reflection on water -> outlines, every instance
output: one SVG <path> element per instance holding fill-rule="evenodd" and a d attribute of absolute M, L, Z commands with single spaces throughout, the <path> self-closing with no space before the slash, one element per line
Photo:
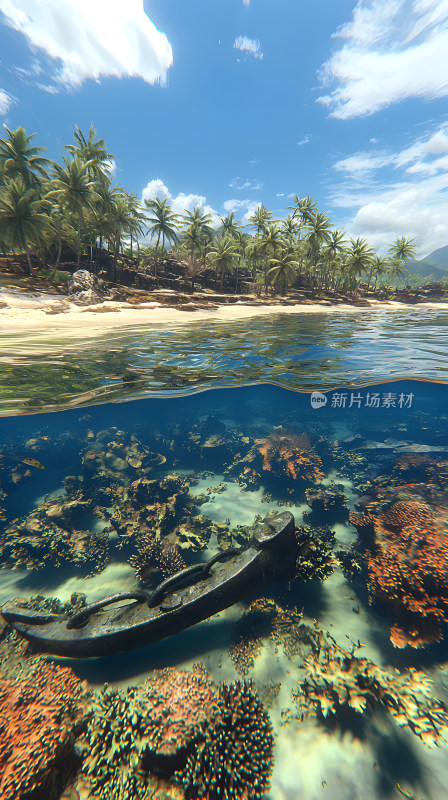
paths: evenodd
<path fill-rule="evenodd" d="M 336 798 L 414 796 L 434 800 L 446 798 L 446 746 L 448 742 L 448 656 L 446 623 L 448 611 L 448 441 L 446 385 L 407 380 L 354 389 L 327 391 L 317 400 L 270 385 L 222 389 L 182 397 L 158 398 L 0 420 L 2 511 L 0 542 L 0 600 L 43 614 L 73 615 L 87 604 L 119 591 L 152 590 L 164 579 L 229 547 L 249 548 L 256 521 L 290 511 L 295 517 L 293 580 L 275 582 L 245 597 L 238 595 L 228 609 L 156 644 L 133 641 L 136 649 L 93 659 L 43 659 L 26 648 L 25 640 L 6 630 L 0 643 L 0 669 L 8 682 L 12 743 L 2 797 L 22 797 L 42 786 L 55 797 L 169 798 L 315 798 L 327 788 Z M 368 335 L 366 320 L 345 337 L 344 359 L 350 347 L 360 354 Z M 319 347 L 333 349 L 339 329 L 326 317 L 328 328 L 319 333 Z M 188 341 L 173 337 L 193 360 L 192 340 L 206 336 L 203 330 Z M 285 327 L 282 356 L 292 351 L 293 332 Z M 26 735 L 40 742 L 33 758 L 25 745 Z M 135 363 L 143 364 L 148 342 L 136 348 Z M 310 329 L 307 348 L 317 347 Z M 389 341 L 402 339 L 396 326 Z M 158 334 L 158 349 L 166 339 Z"/>
<path fill-rule="evenodd" d="M 0 360 L 0 410 L 4 413 L 15 413 L 28 410 L 135 397 L 155 392 L 184 392 L 212 386 L 230 386 L 259 381 L 272 381 L 290 388 L 307 390 L 317 387 L 331 387 L 406 376 L 443 379 L 447 376 L 446 356 L 448 345 L 447 312 L 418 308 L 389 311 L 259 316 L 240 322 L 217 324 L 211 321 L 172 328 L 161 326 L 157 328 L 120 329 L 83 345 L 82 340 L 55 340 L 53 336 L 15 334 L 3 337 L 3 350 Z"/>

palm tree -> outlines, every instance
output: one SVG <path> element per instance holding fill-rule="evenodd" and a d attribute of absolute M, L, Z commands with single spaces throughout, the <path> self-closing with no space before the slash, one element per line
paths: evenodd
<path fill-rule="evenodd" d="M 276 248 L 280 247 L 282 243 L 282 238 L 280 230 L 274 225 L 270 224 L 265 229 L 263 234 L 259 236 L 260 248 L 265 257 L 264 272 L 264 286 L 266 292 L 267 290 L 269 266 L 270 260 L 275 254 Z"/>
<path fill-rule="evenodd" d="M 225 236 L 224 238 L 217 238 L 214 243 L 213 249 L 209 250 L 209 257 L 212 264 L 215 268 L 217 275 L 221 274 L 221 279 L 220 290 L 223 291 L 224 278 L 227 273 L 233 273 L 237 262 L 237 248 L 234 241 Z"/>
<path fill-rule="evenodd" d="M 298 235 L 300 226 L 296 221 L 293 216 L 287 215 L 286 219 L 282 222 L 281 229 L 283 235 L 285 239 L 289 246 L 292 246 L 295 240 Z"/>
<path fill-rule="evenodd" d="M 139 224 L 138 220 L 133 215 L 129 203 L 129 198 L 126 192 L 124 192 L 116 195 L 109 212 L 108 220 L 113 232 L 114 246 L 114 260 L 113 264 L 114 278 L 116 280 L 117 272 L 117 265 L 121 242 L 122 233 L 130 233 L 131 229 Z"/>
<path fill-rule="evenodd" d="M 369 291 L 371 281 L 373 276 L 375 276 L 375 281 L 373 290 L 375 293 L 378 278 L 388 273 L 388 269 L 389 263 L 387 258 L 381 257 L 375 255 L 372 260 L 371 267 L 368 278 L 367 288 L 366 291 Z"/>
<path fill-rule="evenodd" d="M 305 196 L 299 199 L 296 194 L 293 199 L 295 206 L 288 207 L 288 209 L 293 211 L 292 219 L 298 217 L 301 226 L 309 225 L 312 221 L 317 212 L 317 204 L 315 203 L 310 195 Z"/>
<path fill-rule="evenodd" d="M 405 264 L 410 258 L 414 258 L 418 249 L 418 245 L 414 244 L 415 239 L 408 239 L 404 236 L 397 239 L 390 248 L 388 252 L 389 256 L 394 259 L 397 259 Z"/>
<path fill-rule="evenodd" d="M 339 267 L 342 255 L 345 251 L 345 246 L 346 242 L 345 237 L 345 232 L 340 230 L 335 229 L 329 233 L 327 241 L 322 250 L 323 262 L 324 267 L 335 270 Z M 325 282 L 325 288 L 328 288 L 328 280 L 329 276 L 327 271 L 327 278 Z"/>
<path fill-rule="evenodd" d="M 365 238 L 359 238 L 354 241 L 351 237 L 350 242 L 350 246 L 347 252 L 347 257 L 345 263 L 348 273 L 348 279 L 351 283 L 353 289 L 355 289 L 357 276 L 370 271 L 375 254 L 372 248 Z"/>
<path fill-rule="evenodd" d="M 387 274 L 390 279 L 395 282 L 403 276 L 405 275 L 406 271 L 404 268 L 402 260 L 396 257 L 388 260 Z"/>
<path fill-rule="evenodd" d="M 295 257 L 295 253 L 289 248 L 285 248 L 281 253 L 279 257 L 270 259 L 272 265 L 267 274 L 269 280 L 273 285 L 274 287 L 279 286 L 284 290 L 284 287 L 293 283 L 296 276 L 296 271 L 299 265 Z"/>
<path fill-rule="evenodd" d="M 21 126 L 13 131 L 4 125 L 7 135 L 7 139 L 0 139 L 0 167 L 5 178 L 21 178 L 26 188 L 37 187 L 41 178 L 47 178 L 47 166 L 50 162 L 39 155 L 45 148 L 32 146 L 31 139 L 37 134 L 26 135 L 25 129 Z"/>
<path fill-rule="evenodd" d="M 89 171 L 89 176 L 93 179 L 98 179 L 105 174 L 109 174 L 109 162 L 115 156 L 107 151 L 105 140 L 102 138 L 98 139 L 96 130 L 91 122 L 87 141 L 79 126 L 75 126 L 74 138 L 76 143 L 75 145 L 64 145 L 73 157 L 77 157 L 88 165 Z"/>
<path fill-rule="evenodd" d="M 189 227 L 191 225 L 197 226 L 201 236 L 203 245 L 204 247 L 211 242 L 215 234 L 215 230 L 212 224 L 213 221 L 211 215 L 203 210 L 200 206 L 196 206 L 192 212 L 188 211 L 181 217 L 185 226 Z"/>
<path fill-rule="evenodd" d="M 179 264 L 185 268 L 188 275 L 191 280 L 191 289 L 194 294 L 195 287 L 195 278 L 203 272 L 207 267 L 207 259 L 205 254 L 199 259 L 194 249 L 189 250 L 185 247 L 180 247 L 176 250 L 175 257 Z"/>
<path fill-rule="evenodd" d="M 48 206 L 47 201 L 36 198 L 35 190 L 27 186 L 22 178 L 8 181 L 0 191 L 0 228 L 4 237 L 12 248 L 22 247 L 26 250 L 29 272 L 32 276 L 32 267 L 30 255 L 30 246 L 38 244 L 43 238 L 51 224 L 48 216 L 45 212 Z"/>
<path fill-rule="evenodd" d="M 147 232 L 157 237 L 155 249 L 154 268 L 154 276 L 157 281 L 157 255 L 161 237 L 162 239 L 162 249 L 164 251 L 165 239 L 171 242 L 178 242 L 178 235 L 175 227 L 178 221 L 178 217 L 173 213 L 167 199 L 156 198 L 153 200 L 145 200 L 146 208 L 152 213 L 152 217 L 145 217 L 151 224 Z"/>
<path fill-rule="evenodd" d="M 226 217 L 220 217 L 222 224 L 219 233 L 223 236 L 229 236 L 232 238 L 237 238 L 237 234 L 239 233 L 241 227 L 240 223 L 236 222 L 234 212 L 230 212 Z"/>
<path fill-rule="evenodd" d="M 134 193 L 125 193 L 126 195 L 130 214 L 133 220 L 130 224 L 129 230 L 130 240 L 130 254 L 133 258 L 133 241 L 135 236 L 137 246 L 137 254 L 139 251 L 138 236 L 144 234 L 144 224 L 146 221 L 146 217 L 142 211 L 137 195 Z"/>
<path fill-rule="evenodd" d="M 261 204 L 254 213 L 249 219 L 251 223 L 257 234 L 265 233 L 269 224 L 273 222 L 273 218 L 272 212 L 269 211 L 266 206 Z"/>
<path fill-rule="evenodd" d="M 54 187 L 53 194 L 60 197 L 61 201 L 67 204 L 77 217 L 78 234 L 77 245 L 77 266 L 80 267 L 80 255 L 81 227 L 84 221 L 84 213 L 85 209 L 93 210 L 93 205 L 99 196 L 95 189 L 97 184 L 89 178 L 89 164 L 83 161 L 76 155 L 70 162 L 64 155 L 63 159 L 65 167 L 54 163 Z"/>

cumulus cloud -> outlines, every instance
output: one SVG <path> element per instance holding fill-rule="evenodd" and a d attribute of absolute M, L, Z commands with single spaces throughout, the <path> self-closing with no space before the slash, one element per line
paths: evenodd
<path fill-rule="evenodd" d="M 323 85 L 330 88 L 329 93 L 318 98 L 319 102 L 330 108 L 330 116 L 343 119 L 372 114 L 382 108 L 410 97 L 428 100 L 448 96 L 448 0 L 358 0 L 351 21 L 342 26 L 334 35 L 345 42 L 320 69 L 320 77 Z"/>
<path fill-rule="evenodd" d="M 6 115 L 9 109 L 12 104 L 12 98 L 8 95 L 6 91 L 0 88 L 0 115 Z"/>
<path fill-rule="evenodd" d="M 224 202 L 223 206 L 224 210 L 228 213 L 233 211 L 240 220 L 243 225 L 250 224 L 249 219 L 257 210 L 262 205 L 261 201 L 255 201 L 248 199 L 241 200 L 237 199 L 231 199 Z"/>
<path fill-rule="evenodd" d="M 420 137 L 409 146 L 397 151 L 382 151 L 370 153 L 358 153 L 337 162 L 334 166 L 341 176 L 337 188 L 330 199 L 333 206 L 339 209 L 346 208 L 348 215 L 345 224 L 350 236 L 365 236 L 381 252 L 385 252 L 393 239 L 403 235 L 415 238 L 420 246 L 418 258 L 448 243 L 448 124 Z"/>
<path fill-rule="evenodd" d="M 112 2 L 104 0 L 20 0 L 0 0 L 0 8 L 10 26 L 24 34 L 33 48 L 41 51 L 60 64 L 56 79 L 69 87 L 79 87 L 87 78 L 98 80 L 103 76 L 124 77 L 138 77 L 151 84 L 158 82 L 165 83 L 167 71 L 172 63 L 172 49 L 166 35 L 159 31 L 144 11 L 143 0 L 127 0 L 123 2 Z"/>
<path fill-rule="evenodd" d="M 238 50 L 244 53 L 248 53 L 252 55 L 256 58 L 263 59 L 263 54 L 261 50 L 261 45 L 259 39 L 252 39 L 246 36 L 239 36 L 235 39 L 233 47 Z"/>
<path fill-rule="evenodd" d="M 221 224 L 218 214 L 206 201 L 206 197 L 197 194 L 180 192 L 174 197 L 168 188 L 161 179 L 152 179 L 142 191 L 142 204 L 146 200 L 156 199 L 156 198 L 168 200 L 173 213 L 177 215 L 181 215 L 188 211 L 193 211 L 193 209 L 199 206 L 204 214 L 210 214 L 215 226 Z"/>

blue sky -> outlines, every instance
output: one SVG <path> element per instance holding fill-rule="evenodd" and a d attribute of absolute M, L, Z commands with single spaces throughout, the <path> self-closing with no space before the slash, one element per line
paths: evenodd
<path fill-rule="evenodd" d="M 311 194 L 336 225 L 352 236 L 364 236 L 382 253 L 396 236 L 417 237 L 420 258 L 448 242 L 448 0 L 275 0 L 62 0 L 0 0 L 0 117 L 10 129 L 22 124 L 47 150 L 49 158 L 59 158 L 63 144 L 71 142 L 75 124 L 87 133 L 91 120 L 115 157 L 115 181 L 142 197 L 168 196 L 177 212 L 200 203 L 215 215 L 232 211 L 244 222 L 260 202 L 266 204 L 278 218 L 285 216 L 292 195 Z"/>

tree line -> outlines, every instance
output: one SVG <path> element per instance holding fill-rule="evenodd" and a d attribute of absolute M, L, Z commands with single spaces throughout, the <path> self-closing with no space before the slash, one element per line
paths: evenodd
<path fill-rule="evenodd" d="M 23 126 L 12 130 L 4 126 L 6 135 L 0 141 L 0 253 L 26 252 L 29 274 L 33 272 L 31 256 L 57 270 L 63 248 L 69 248 L 77 257 L 78 269 L 82 252 L 101 254 L 105 244 L 113 256 L 113 277 L 116 278 L 120 252 L 137 257 L 140 263 L 150 263 L 155 279 L 159 274 L 160 259 L 170 246 L 170 256 L 184 268 L 194 288 L 196 278 L 209 267 L 215 270 L 222 290 L 228 275 L 233 276 L 234 292 L 238 292 L 242 271 L 262 290 L 283 290 L 294 284 L 331 292 L 356 293 L 360 279 L 364 279 L 368 289 L 388 281 L 393 282 L 405 275 L 405 264 L 417 253 L 414 241 L 403 236 L 392 243 L 386 256 L 380 257 L 364 238 L 347 238 L 345 231 L 334 228 L 327 214 L 320 211 L 312 197 L 294 197 L 285 220 L 277 220 L 265 205 L 260 205 L 244 227 L 232 211 L 216 225 L 209 214 L 199 207 L 181 214 L 175 214 L 166 198 L 156 197 L 141 204 L 136 195 L 113 183 L 112 166 L 114 155 L 108 152 L 105 140 L 98 137 L 92 123 L 87 138 L 76 125 L 73 143 L 65 145 L 60 164 L 43 157 L 44 148 L 33 144 L 35 134 L 27 135 Z M 142 247 L 141 240 L 148 235 L 152 245 Z"/>

